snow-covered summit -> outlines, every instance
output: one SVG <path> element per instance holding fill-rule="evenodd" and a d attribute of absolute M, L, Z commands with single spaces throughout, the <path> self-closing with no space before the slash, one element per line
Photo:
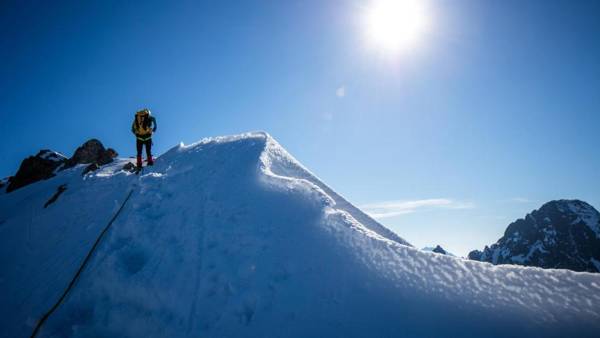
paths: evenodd
<path fill-rule="evenodd" d="M 82 165 L 62 171 L 54 177 L 0 196 L 0 324 L 2 337 L 28 336 L 39 318 L 56 302 L 96 238 L 118 210 L 122 210 L 71 291 L 41 329 L 41 337 L 78 337 L 101 336 L 140 337 L 477 337 L 562 337 L 567 336 L 594 337 L 600 328 L 600 275 L 510 266 L 503 267 L 422 252 L 354 207 L 310 173 L 265 132 L 207 139 L 192 145 L 174 147 L 138 176 L 121 170 L 128 159 L 117 160 L 83 176 Z M 47 208 L 42 207 L 61 185 L 68 188 Z"/>
<path fill-rule="evenodd" d="M 600 213 L 593 207 L 587 203 L 579 200 L 555 200 L 544 204 L 539 210 L 535 210 L 522 219 L 517 220 L 508 226 L 503 237 L 489 247 L 485 247 L 483 251 L 474 251 L 469 254 L 469 258 L 476 260 L 490 262 L 494 264 L 517 264 L 547 268 L 561 268 L 579 271 L 600 272 Z"/>

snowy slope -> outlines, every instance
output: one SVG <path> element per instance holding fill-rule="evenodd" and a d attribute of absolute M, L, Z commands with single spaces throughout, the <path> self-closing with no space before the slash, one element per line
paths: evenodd
<path fill-rule="evenodd" d="M 157 159 L 155 166 L 138 176 L 119 170 L 127 160 L 117 161 L 81 178 L 82 166 L 63 171 L 56 176 L 7 194 L 0 194 L 0 335 L 7 337 L 28 337 L 36 321 L 60 295 L 96 237 L 132 189 L 133 194 L 71 293 L 43 327 L 40 337 L 79 337 L 102 336 L 137 337 L 510 337 L 594 337 L 600 329 L 600 275 L 557 270 L 493 265 L 419 251 L 348 203 L 300 165 L 266 133 L 255 133 L 204 140 L 194 145 L 175 147 Z M 46 210 L 43 205 L 62 183 L 69 188 Z"/>

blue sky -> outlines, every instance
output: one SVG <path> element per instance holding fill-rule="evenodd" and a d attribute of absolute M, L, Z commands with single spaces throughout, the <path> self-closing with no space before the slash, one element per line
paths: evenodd
<path fill-rule="evenodd" d="M 134 153 L 134 141 L 129 130 L 133 112 L 140 107 L 149 107 L 158 120 L 155 154 L 159 154 L 182 141 L 187 144 L 204 137 L 258 130 L 266 130 L 319 177 L 352 202 L 384 217 L 379 220 L 417 246 L 440 244 L 459 255 L 499 239 L 507 224 L 551 199 L 580 198 L 600 208 L 600 42 L 599 1 L 489 1 L 465 0 L 428 2 L 430 25 L 414 47 L 398 53 L 385 53 L 365 42 L 364 16 L 373 1 L 288 1 L 127 1 L 3 1 L 0 10 L 0 177 L 13 174 L 23 158 L 47 147 L 71 155 L 76 146 L 94 136 L 126 157 Z"/>

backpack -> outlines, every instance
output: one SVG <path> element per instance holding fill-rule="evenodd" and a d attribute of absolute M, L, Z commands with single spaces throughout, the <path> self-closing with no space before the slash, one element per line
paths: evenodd
<path fill-rule="evenodd" d="M 150 112 L 145 109 L 136 113 L 133 125 L 134 125 L 134 130 L 136 135 L 152 135 L 151 121 Z"/>

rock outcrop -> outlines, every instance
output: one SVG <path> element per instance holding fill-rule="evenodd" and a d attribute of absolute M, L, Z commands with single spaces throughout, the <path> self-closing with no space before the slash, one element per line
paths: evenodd
<path fill-rule="evenodd" d="M 450 253 L 443 248 L 439 245 L 434 246 L 436 247 L 426 247 L 421 250 L 425 251 L 432 252 L 445 255 L 454 256 L 456 256 L 451 253 Z"/>
<path fill-rule="evenodd" d="M 118 156 L 117 152 L 111 148 L 106 149 L 100 141 L 96 139 L 90 139 L 77 149 L 72 157 L 68 159 L 65 165 L 65 168 L 69 168 L 79 164 L 91 164 L 95 163 L 99 166 L 107 164 L 113 161 L 114 158 Z"/>
<path fill-rule="evenodd" d="M 6 191 L 10 192 L 32 183 L 53 177 L 57 169 L 59 169 L 66 162 L 66 157 L 59 153 L 46 149 L 40 151 L 37 155 L 29 157 L 23 160 L 16 174 L 10 179 Z"/>
<path fill-rule="evenodd" d="M 8 179 L 0 181 L 0 189 L 7 184 L 6 193 L 10 192 L 35 182 L 53 177 L 57 171 L 67 169 L 75 166 L 79 164 L 88 164 L 84 170 L 84 174 L 97 169 L 101 166 L 112 162 L 114 158 L 118 156 L 117 152 L 111 148 L 106 149 L 102 143 L 96 139 L 91 139 L 86 142 L 76 150 L 73 156 L 68 159 L 63 155 L 57 152 L 46 149 L 40 151 L 37 155 L 29 157 L 22 161 L 19 169 L 16 174 Z"/>
<path fill-rule="evenodd" d="M 431 251 L 433 252 L 446 255 L 447 253 L 447 251 L 443 249 L 440 245 L 438 245 Z"/>

